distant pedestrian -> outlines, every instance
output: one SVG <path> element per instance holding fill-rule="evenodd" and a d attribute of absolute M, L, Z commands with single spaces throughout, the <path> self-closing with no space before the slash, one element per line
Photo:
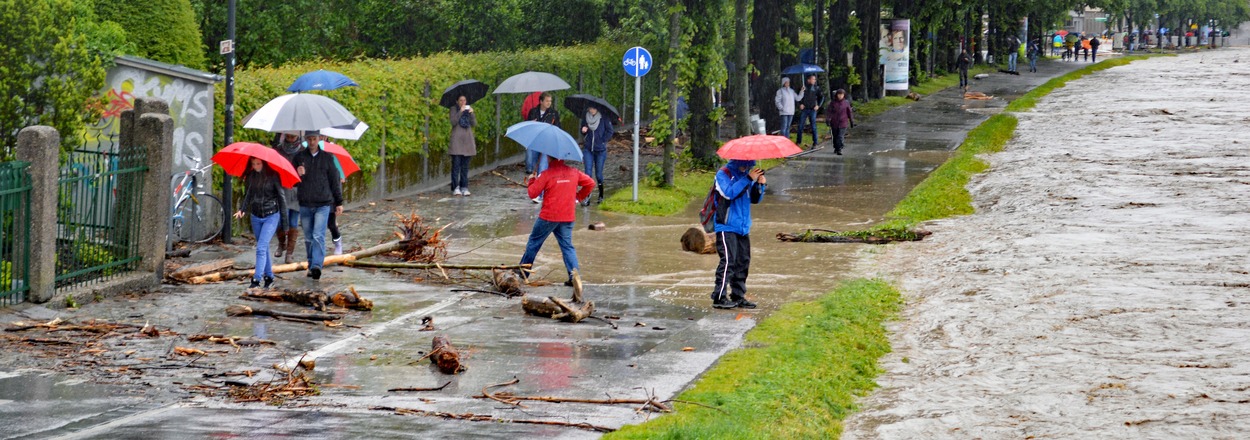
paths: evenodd
<path fill-rule="evenodd" d="M 787 77 L 783 77 L 781 87 L 777 90 L 774 101 L 777 110 L 780 116 L 781 127 L 780 135 L 789 138 L 790 132 L 790 125 L 792 121 L 796 104 L 798 97 L 790 86 L 790 79 Z"/>
<path fill-rule="evenodd" d="M 448 152 L 452 160 L 451 181 L 452 192 L 453 196 L 470 196 L 468 181 L 468 173 L 471 159 L 476 153 L 476 142 L 473 128 L 476 124 L 476 116 L 473 108 L 467 104 L 467 98 L 462 95 L 457 98 L 456 106 L 450 109 L 450 120 L 452 128 Z"/>
<path fill-rule="evenodd" d="M 600 113 L 598 108 L 592 105 L 587 109 L 587 113 L 584 115 L 580 130 L 583 135 L 584 172 L 595 180 L 598 191 L 598 203 L 602 204 L 604 197 L 604 179 L 603 170 L 607 154 L 607 144 L 613 134 L 613 126 L 611 121 Z M 590 205 L 590 200 L 587 196 L 582 203 L 586 206 Z"/>
<path fill-rule="evenodd" d="M 1084 52 L 1084 61 L 1089 62 L 1090 51 L 1092 44 L 1089 38 L 1082 38 L 1080 43 L 1080 47 Z"/>
<path fill-rule="evenodd" d="M 1092 62 L 1097 62 L 1097 53 L 1098 49 L 1101 44 L 1100 38 L 1094 37 L 1089 41 L 1090 51 Z"/>
<path fill-rule="evenodd" d="M 1051 55 L 1054 56 L 1058 55 L 1060 50 L 1063 46 L 1063 38 L 1061 35 L 1055 34 L 1052 39 L 1052 51 Z"/>
<path fill-rule="evenodd" d="M 1037 60 L 1042 54 L 1041 40 L 1036 40 L 1031 42 L 1027 50 L 1030 72 L 1037 72 Z"/>
<path fill-rule="evenodd" d="M 956 66 L 959 71 L 959 87 L 965 89 L 968 87 L 968 70 L 972 63 L 972 59 L 966 50 L 961 50 L 956 62 Z"/>
<path fill-rule="evenodd" d="M 1020 49 L 1021 43 L 1018 37 L 1014 35 L 1009 35 L 1007 41 L 1007 47 L 1010 51 L 1008 58 L 1008 71 L 1013 72 L 1017 72 L 1017 67 L 1018 53 Z"/>
<path fill-rule="evenodd" d="M 545 195 L 538 218 L 534 222 L 520 265 L 532 264 L 547 237 L 554 233 L 569 277 L 565 284 L 575 288 L 576 297 L 580 297 L 580 280 L 578 259 L 572 241 L 572 234 L 576 211 L 575 204 L 589 196 L 595 186 L 595 182 L 587 174 L 566 165 L 562 159 L 549 158 L 549 168 L 537 176 L 530 176 L 527 180 L 528 194 L 534 199 L 541 194 Z"/>
<path fill-rule="evenodd" d="M 299 220 L 300 216 L 297 192 L 297 188 L 282 188 L 287 211 L 286 219 L 288 223 L 282 228 L 278 229 L 277 241 L 278 249 L 274 254 L 275 258 L 280 257 L 284 258 L 284 263 L 289 264 L 294 262 L 294 253 L 300 229 Z M 280 138 L 274 148 L 294 166 L 295 156 L 305 148 L 298 132 L 285 132 Z"/>
<path fill-rule="evenodd" d="M 318 140 L 319 134 L 316 130 L 305 134 L 308 147 L 295 156 L 296 169 L 301 177 L 297 192 L 300 208 L 301 223 L 304 230 L 304 241 L 308 258 L 308 276 L 316 280 L 320 280 L 325 256 L 325 236 L 329 214 L 333 212 L 342 215 L 343 201 L 339 171 L 336 169 L 334 156 L 322 150 L 322 142 Z"/>
<path fill-rule="evenodd" d="M 814 74 L 808 76 L 802 90 L 798 96 L 800 113 L 798 125 L 798 138 L 797 143 L 801 148 L 804 132 L 805 124 L 810 125 L 812 141 L 809 147 L 814 147 L 819 142 L 819 138 L 817 134 L 816 122 L 819 109 L 823 103 L 824 98 L 820 89 L 817 83 L 817 78 Z"/>
<path fill-rule="evenodd" d="M 249 159 L 249 166 L 242 176 L 244 187 L 244 197 L 239 210 L 233 216 L 238 219 L 242 219 L 245 213 L 251 216 L 251 225 L 253 234 L 256 240 L 256 257 L 253 276 L 249 288 L 261 287 L 268 288 L 274 283 L 273 263 L 269 249 L 270 242 L 278 230 L 283 232 L 279 235 L 284 237 L 288 219 L 287 209 L 279 175 L 260 159 L 254 157 Z"/>
<path fill-rule="evenodd" d="M 766 188 L 766 181 L 763 170 L 755 167 L 755 160 L 731 160 L 715 174 L 715 189 L 717 193 L 714 229 L 719 260 L 715 275 L 715 283 L 711 296 L 714 308 L 723 309 L 742 308 L 753 309 L 757 305 L 746 298 L 746 280 L 749 272 L 751 248 L 749 235 L 752 224 L 751 215 L 751 205 L 761 201 Z"/>
<path fill-rule="evenodd" d="M 846 133 L 849 128 L 854 126 L 853 121 L 853 111 L 850 100 L 846 98 L 846 92 L 839 88 L 834 94 L 833 100 L 827 107 L 826 121 L 830 127 L 836 155 L 842 155 L 842 151 L 844 147 L 844 138 Z"/>

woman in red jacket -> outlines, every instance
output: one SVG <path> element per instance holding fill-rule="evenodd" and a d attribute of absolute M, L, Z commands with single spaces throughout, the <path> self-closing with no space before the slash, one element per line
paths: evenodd
<path fill-rule="evenodd" d="M 581 298 L 581 290 L 577 256 L 572 243 L 572 235 L 576 203 L 589 197 L 595 186 L 595 181 L 581 171 L 566 165 L 563 160 L 548 157 L 548 168 L 536 178 L 531 176 L 527 182 L 528 194 L 532 199 L 544 194 L 538 219 L 536 219 L 526 246 L 526 250 L 520 261 L 522 265 L 532 264 L 538 252 L 548 236 L 554 233 L 561 250 L 563 259 L 569 278 L 564 284 L 575 288 L 575 297 Z"/>

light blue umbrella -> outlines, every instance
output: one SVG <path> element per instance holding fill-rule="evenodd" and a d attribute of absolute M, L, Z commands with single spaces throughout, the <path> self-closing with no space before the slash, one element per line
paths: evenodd
<path fill-rule="evenodd" d="M 554 158 L 564 160 L 579 161 L 583 160 L 582 152 L 574 138 L 558 126 L 547 123 L 535 121 L 524 121 L 508 127 L 505 136 L 517 142 L 529 150 L 539 152 Z"/>
<path fill-rule="evenodd" d="M 811 64 L 801 63 L 784 68 L 781 73 L 782 75 L 801 74 L 822 73 L 826 71 L 819 66 Z"/>
<path fill-rule="evenodd" d="M 312 90 L 333 90 L 344 87 L 351 86 L 358 86 L 358 84 L 345 75 L 337 72 L 322 70 L 317 70 L 300 76 L 288 87 L 287 91 L 292 92 L 300 92 Z"/>

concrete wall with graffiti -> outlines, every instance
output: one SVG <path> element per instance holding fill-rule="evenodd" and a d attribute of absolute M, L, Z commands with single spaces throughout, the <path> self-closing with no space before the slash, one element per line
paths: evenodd
<path fill-rule="evenodd" d="M 119 119 L 123 110 L 132 109 L 136 97 L 158 98 L 168 103 L 174 124 L 172 160 L 174 173 L 181 172 L 195 166 L 198 158 L 201 167 L 208 164 L 213 151 L 214 84 L 220 79 L 216 75 L 180 66 L 176 66 L 135 57 L 124 56 L 116 58 L 116 64 L 107 71 L 106 88 L 102 93 L 106 102 L 101 120 L 84 131 L 82 150 L 101 151 L 115 151 L 120 127 Z"/>

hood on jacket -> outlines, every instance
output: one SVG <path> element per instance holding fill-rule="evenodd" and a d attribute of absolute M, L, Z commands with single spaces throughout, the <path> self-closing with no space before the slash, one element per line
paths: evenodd
<path fill-rule="evenodd" d="M 756 161 L 750 160 L 731 159 L 726 166 L 734 173 L 744 174 L 754 168 Z M 745 167 L 747 171 L 742 171 L 738 168 Z"/>

